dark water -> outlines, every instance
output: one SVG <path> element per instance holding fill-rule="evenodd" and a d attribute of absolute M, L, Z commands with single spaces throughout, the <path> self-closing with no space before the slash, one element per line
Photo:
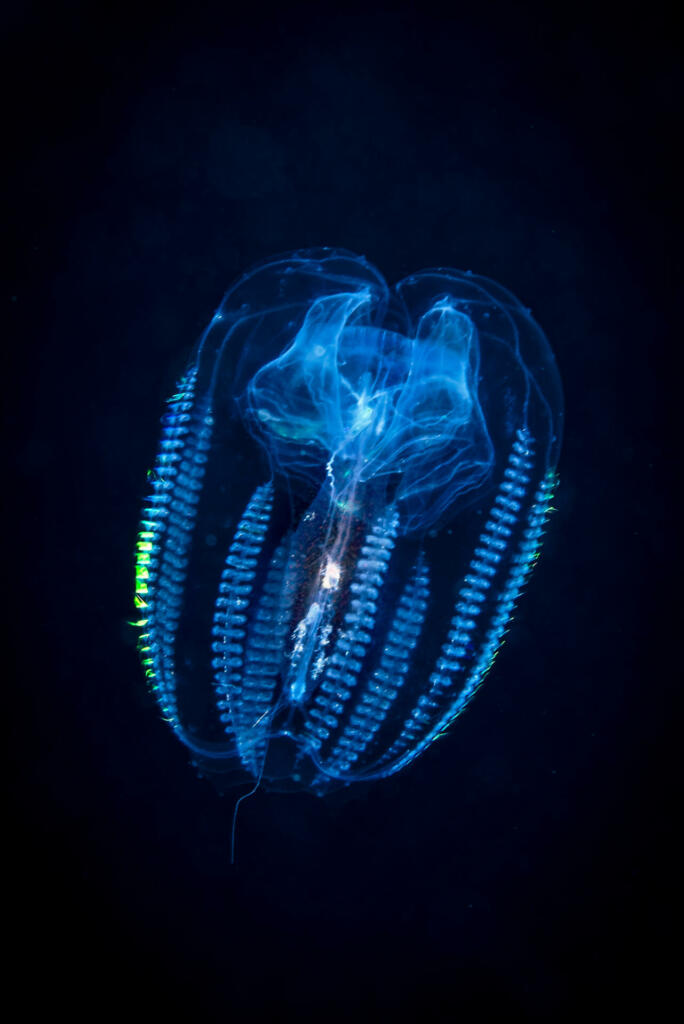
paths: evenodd
<path fill-rule="evenodd" d="M 6 450 L 12 461 L 4 492 L 18 515 L 5 536 L 5 698 L 11 760 L 5 837 L 10 943 L 32 980 L 22 991 L 27 1007 L 46 997 L 81 1020 L 101 1013 L 192 1013 L 197 1020 L 270 1011 L 283 1019 L 379 1018 L 415 1006 L 423 1019 L 473 1019 L 475 1014 L 553 1020 L 586 1011 L 617 1013 L 626 1005 L 655 1013 L 674 980 L 675 952 L 667 938 L 677 880 L 674 840 L 679 789 L 677 545 L 671 536 L 678 453 L 676 341 L 679 324 L 675 143 L 683 93 L 672 28 L 654 7 L 636 24 L 592 12 L 451 7 L 452 14 L 402 14 L 388 7 L 330 9 L 126 8 L 24 5 L 4 14 L 4 170 L 8 170 L 10 275 L 4 275 Z M 450 734 L 405 772 L 343 802 L 260 793 L 240 808 L 237 867 L 228 864 L 232 804 L 197 777 L 145 691 L 128 622 L 137 518 L 164 398 L 229 282 L 252 263 L 277 252 L 323 243 L 363 253 L 392 281 L 429 265 L 471 269 L 501 282 L 530 305 L 556 351 L 567 400 L 556 517 L 515 627 L 482 692 Z"/>

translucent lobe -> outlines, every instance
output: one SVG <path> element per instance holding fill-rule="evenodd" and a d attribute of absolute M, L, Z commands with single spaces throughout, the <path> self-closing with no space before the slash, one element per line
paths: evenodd
<path fill-rule="evenodd" d="M 492 461 L 492 447 L 477 399 L 478 335 L 468 317 L 441 300 L 422 317 L 412 338 L 367 323 L 372 298 L 368 290 L 314 300 L 290 347 L 258 370 L 247 385 L 244 408 L 246 425 L 263 444 L 279 472 L 319 483 L 323 467 L 331 474 L 339 501 L 351 486 L 378 484 L 386 488 L 388 477 L 394 477 L 393 500 L 414 510 L 405 516 L 405 527 L 414 530 L 428 527 L 461 492 L 467 490 L 488 474 Z"/>

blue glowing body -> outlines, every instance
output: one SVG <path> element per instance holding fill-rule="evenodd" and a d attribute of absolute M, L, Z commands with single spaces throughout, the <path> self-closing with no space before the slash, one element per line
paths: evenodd
<path fill-rule="evenodd" d="M 430 270 L 411 276 L 391 289 L 366 260 L 343 251 L 325 249 L 285 255 L 255 268 L 230 288 L 169 404 L 139 541 L 137 594 L 144 665 L 166 719 L 206 771 L 261 781 L 266 788 L 305 789 L 321 794 L 342 784 L 394 774 L 422 752 L 461 712 L 487 673 L 538 553 L 553 487 L 561 434 L 562 400 L 559 378 L 548 342 L 529 314 L 511 294 L 489 280 L 451 270 Z"/>

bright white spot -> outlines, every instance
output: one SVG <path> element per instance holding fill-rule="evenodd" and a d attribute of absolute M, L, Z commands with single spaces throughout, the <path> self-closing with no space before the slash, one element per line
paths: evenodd
<path fill-rule="evenodd" d="M 323 574 L 322 585 L 323 589 L 328 590 L 335 590 L 339 584 L 341 572 L 339 564 L 329 559 L 328 560 Z"/>

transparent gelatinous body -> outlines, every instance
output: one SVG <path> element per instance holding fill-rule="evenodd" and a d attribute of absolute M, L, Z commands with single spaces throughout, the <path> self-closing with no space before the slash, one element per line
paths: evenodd
<path fill-rule="evenodd" d="M 290 253 L 254 268 L 229 290 L 169 403 L 138 544 L 137 587 L 143 665 L 168 722 L 207 771 L 261 781 L 265 787 L 325 792 L 342 784 L 394 774 L 422 752 L 461 712 L 486 675 L 539 551 L 553 488 L 561 435 L 562 399 L 558 374 L 547 340 L 526 309 L 501 286 L 468 273 L 439 269 L 413 274 L 391 289 L 367 260 L 336 249 Z"/>

